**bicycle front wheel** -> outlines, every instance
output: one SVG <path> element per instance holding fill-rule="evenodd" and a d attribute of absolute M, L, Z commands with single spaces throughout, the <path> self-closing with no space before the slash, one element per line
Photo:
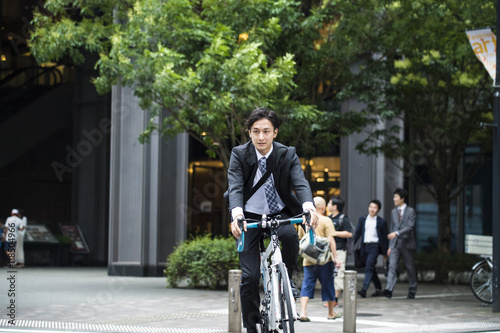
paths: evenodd
<path fill-rule="evenodd" d="M 294 302 L 293 296 L 290 291 L 289 284 L 290 284 L 288 274 L 285 266 L 283 262 L 279 263 L 280 281 L 280 288 L 279 297 L 281 310 L 281 314 L 280 323 L 284 333 L 294 333 L 294 320 L 295 314 L 293 313 L 293 309 L 292 302 Z"/>
<path fill-rule="evenodd" d="M 485 261 L 484 261 L 474 269 L 471 276 L 470 285 L 473 293 L 475 297 L 483 303 L 492 304 L 492 270 L 489 264 Z"/>

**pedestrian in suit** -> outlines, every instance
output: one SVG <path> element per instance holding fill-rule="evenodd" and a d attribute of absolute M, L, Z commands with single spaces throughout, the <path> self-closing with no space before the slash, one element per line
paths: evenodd
<path fill-rule="evenodd" d="M 298 157 L 294 148 L 273 141 L 277 136 L 280 123 L 276 112 L 263 108 L 254 109 L 245 124 L 251 140 L 240 146 L 233 148 L 230 159 L 228 174 L 228 193 L 229 207 L 233 220 L 231 227 L 232 234 L 238 239 L 242 232 L 238 225 L 238 218 L 242 217 L 260 220 L 263 213 L 270 217 L 279 215 L 283 218 L 291 217 L 299 214 L 306 210 L 311 211 L 311 222 L 314 228 L 317 222 L 311 189 L 305 177 Z M 260 262 L 259 245 L 262 232 L 258 229 L 246 229 L 246 222 L 242 227 L 246 233 L 243 251 L 239 253 L 239 258 L 242 275 L 240 289 L 243 325 L 249 333 L 257 332 L 256 324 L 260 322 L 259 306 L 260 302 L 259 288 L 260 270 Z M 286 225 L 279 228 L 278 235 L 282 246 L 283 260 L 291 278 L 293 270 L 299 271 L 297 264 L 299 246 L 297 233 L 293 225 Z M 264 184 L 251 196 L 252 187 L 256 185 L 268 169 L 273 171 Z M 300 297 L 300 292 L 292 283 L 292 288 L 296 297 Z"/>
<path fill-rule="evenodd" d="M 375 292 L 370 296 L 374 297 L 383 295 L 382 290 L 382 286 L 376 271 L 376 263 L 379 254 L 386 255 L 388 250 L 388 237 L 387 224 L 386 220 L 377 215 L 380 210 L 382 205 L 379 200 L 375 199 L 369 202 L 369 215 L 360 217 L 356 229 L 354 237 L 355 242 L 361 237 L 361 248 L 360 248 L 362 257 L 365 258 L 365 275 L 362 289 L 357 292 L 361 297 L 365 298 L 371 281 L 375 287 Z"/>
<path fill-rule="evenodd" d="M 397 270 L 400 258 L 402 258 L 405 265 L 409 283 L 408 299 L 414 299 L 417 291 L 417 281 L 413 255 L 412 251 L 416 250 L 416 245 L 414 233 L 416 214 L 414 209 L 406 204 L 408 197 L 408 192 L 400 188 L 396 188 L 393 199 L 396 207 L 391 211 L 391 221 L 390 232 L 387 236 L 389 240 L 389 249 L 387 254 L 389 255 L 389 270 L 387 278 L 387 284 L 383 294 L 390 299 L 397 279 Z"/>

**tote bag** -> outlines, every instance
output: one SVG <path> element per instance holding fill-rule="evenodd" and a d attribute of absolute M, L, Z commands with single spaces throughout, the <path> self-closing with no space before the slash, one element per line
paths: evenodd
<path fill-rule="evenodd" d="M 306 235 L 302 237 L 299 243 L 299 254 L 306 259 L 311 262 L 315 264 L 322 265 L 326 264 L 329 260 L 331 256 L 330 246 L 328 238 L 316 236 L 315 238 L 314 244 L 310 244 L 310 236 Z"/>

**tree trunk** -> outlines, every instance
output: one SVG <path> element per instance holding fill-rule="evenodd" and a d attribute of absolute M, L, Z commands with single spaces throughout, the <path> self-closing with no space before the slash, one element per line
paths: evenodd
<path fill-rule="evenodd" d="M 438 198 L 437 202 L 438 204 L 438 223 L 439 227 L 438 240 L 438 258 L 437 265 L 435 271 L 435 282 L 445 282 L 448 278 L 448 264 L 446 260 L 450 252 L 451 238 L 451 216 L 450 212 L 451 202 L 450 198 L 447 196 L 443 196 L 442 198 Z"/>

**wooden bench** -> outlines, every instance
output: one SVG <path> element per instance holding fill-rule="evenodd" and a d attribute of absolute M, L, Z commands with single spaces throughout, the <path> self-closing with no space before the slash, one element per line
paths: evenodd
<path fill-rule="evenodd" d="M 492 256 L 492 236 L 472 235 L 469 234 L 465 236 L 465 252 L 469 254 L 486 255 Z"/>

